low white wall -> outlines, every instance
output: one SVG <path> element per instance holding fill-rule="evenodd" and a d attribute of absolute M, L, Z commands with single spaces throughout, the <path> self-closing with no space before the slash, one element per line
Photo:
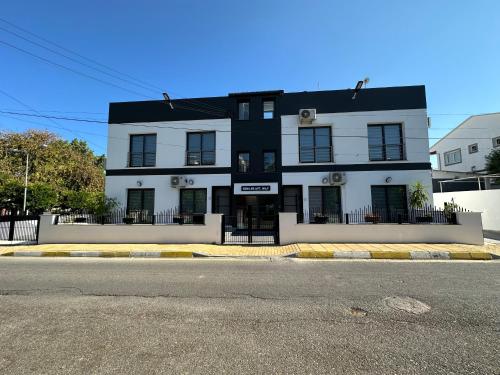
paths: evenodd
<path fill-rule="evenodd" d="M 444 207 L 444 203 L 453 201 L 461 207 L 473 211 L 482 213 L 483 226 L 485 230 L 489 230 L 500 231 L 500 190 L 484 190 L 480 191 L 463 191 L 459 192 L 433 193 L 434 203 L 437 207 Z"/>
<path fill-rule="evenodd" d="M 205 214 L 205 225 L 193 225 L 189 224 L 181 225 L 176 224 L 162 225 L 136 224 L 132 225 L 120 224 L 103 225 L 85 224 L 54 224 L 56 215 L 45 214 L 40 217 L 39 244 L 78 243 L 170 243 L 213 243 L 220 244 L 221 240 L 221 214 Z"/>
<path fill-rule="evenodd" d="M 480 213 L 457 213 L 458 225 L 436 224 L 330 224 L 297 224 L 297 213 L 280 213 L 279 223 L 280 241 L 282 245 L 294 243 L 457 243 L 481 245 L 484 243 Z"/>

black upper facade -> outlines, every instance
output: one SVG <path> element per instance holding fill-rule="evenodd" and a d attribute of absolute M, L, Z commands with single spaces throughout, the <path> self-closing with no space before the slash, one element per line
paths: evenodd
<path fill-rule="evenodd" d="M 301 108 L 315 108 L 318 114 L 329 113 L 397 110 L 412 109 L 427 109 L 425 86 L 415 86 L 388 87 L 382 88 L 364 88 L 357 94 L 356 99 L 352 99 L 354 90 L 350 89 L 343 90 L 313 91 L 286 93 L 281 90 L 243 93 L 232 93 L 227 96 L 171 100 L 175 109 L 171 109 L 165 100 L 109 103 L 109 124 L 130 123 L 174 121 L 179 121 L 228 118 L 237 119 L 237 103 L 244 98 L 249 98 L 253 101 L 268 97 L 276 98 L 276 116 L 287 115 L 297 115 Z"/>

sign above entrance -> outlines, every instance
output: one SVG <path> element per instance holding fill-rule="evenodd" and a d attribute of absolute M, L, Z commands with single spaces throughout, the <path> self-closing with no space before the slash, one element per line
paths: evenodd
<path fill-rule="evenodd" d="M 234 183 L 234 195 L 248 195 L 269 194 L 278 194 L 278 183 Z"/>

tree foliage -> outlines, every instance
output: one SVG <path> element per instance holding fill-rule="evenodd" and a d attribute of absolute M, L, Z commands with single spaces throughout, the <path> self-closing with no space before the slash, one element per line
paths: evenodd
<path fill-rule="evenodd" d="M 500 174 L 500 149 L 496 149 L 498 150 L 492 150 L 486 157 L 486 169 L 489 175 L 490 174 Z"/>
<path fill-rule="evenodd" d="M 32 211 L 41 211 L 52 208 L 83 209 L 88 209 L 97 207 L 96 201 L 104 199 L 103 191 L 104 187 L 104 156 L 96 156 L 84 141 L 75 139 L 71 141 L 63 140 L 55 134 L 45 131 L 29 130 L 23 133 L 9 132 L 0 132 L 0 208 L 22 209 L 24 189 L 25 163 L 25 151 L 29 154 L 29 163 L 28 208 Z M 20 153 L 11 152 L 15 149 L 24 151 Z M 93 200 L 87 197 L 94 196 Z M 68 195 L 73 198 L 68 200 Z"/>

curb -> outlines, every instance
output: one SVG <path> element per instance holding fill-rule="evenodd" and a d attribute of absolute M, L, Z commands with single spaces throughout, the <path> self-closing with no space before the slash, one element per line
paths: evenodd
<path fill-rule="evenodd" d="M 491 260 L 497 258 L 490 253 L 480 252 L 457 252 L 435 251 L 340 251 L 336 252 L 332 251 L 302 251 L 297 253 L 296 257 L 301 258 L 310 258 L 308 259 L 321 258 L 348 259 L 374 259 L 397 260 Z"/>
<path fill-rule="evenodd" d="M 307 250 L 296 253 L 283 255 L 282 257 L 292 257 L 308 259 L 366 259 L 401 260 L 489 260 L 498 258 L 490 253 L 480 252 L 457 252 L 435 251 L 337 251 L 325 250 L 319 251 Z M 210 257 L 219 258 L 228 257 L 233 258 L 236 256 L 220 255 L 213 255 L 188 251 L 124 251 L 120 252 L 106 251 L 11 251 L 1 254 L 0 256 L 29 257 L 92 257 L 115 258 L 181 258 Z M 262 258 L 262 256 L 238 256 L 238 258 Z"/>

